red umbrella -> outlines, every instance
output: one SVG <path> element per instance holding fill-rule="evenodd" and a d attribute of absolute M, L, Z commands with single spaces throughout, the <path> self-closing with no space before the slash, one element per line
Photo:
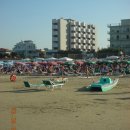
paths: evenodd
<path fill-rule="evenodd" d="M 75 64 L 82 65 L 85 63 L 82 61 L 76 61 Z"/>
<path fill-rule="evenodd" d="M 38 64 L 42 65 L 46 65 L 48 63 L 46 62 L 38 62 Z"/>
<path fill-rule="evenodd" d="M 53 62 L 55 61 L 51 62 L 48 62 L 48 65 L 52 65 L 55 66 L 53 65 L 58 65 L 57 62 Z"/>
<path fill-rule="evenodd" d="M 64 64 L 64 62 L 62 61 L 57 61 L 57 64 Z"/>

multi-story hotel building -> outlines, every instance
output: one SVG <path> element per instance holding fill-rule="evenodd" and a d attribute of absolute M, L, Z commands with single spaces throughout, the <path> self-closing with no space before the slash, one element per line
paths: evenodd
<path fill-rule="evenodd" d="M 107 26 L 110 28 L 110 32 L 108 32 L 110 35 L 110 39 L 107 40 L 110 40 L 110 47 L 113 48 L 117 48 L 122 49 L 125 53 L 130 55 L 130 19 L 125 19 L 121 20 L 121 23 L 117 24 L 111 24 Z"/>
<path fill-rule="evenodd" d="M 96 33 L 96 29 L 94 25 L 92 24 L 87 24 L 83 22 L 76 21 L 71 19 L 66 19 L 60 18 L 62 19 L 53 19 L 52 22 L 52 49 L 55 50 L 64 50 L 79 49 L 83 51 L 97 51 L 97 46 Z"/>
<path fill-rule="evenodd" d="M 33 42 L 32 40 L 25 40 L 27 41 L 22 41 L 16 44 L 13 49 L 13 52 L 15 52 L 20 55 L 24 57 L 38 57 L 39 55 L 38 50 L 37 52 L 36 46 Z"/>

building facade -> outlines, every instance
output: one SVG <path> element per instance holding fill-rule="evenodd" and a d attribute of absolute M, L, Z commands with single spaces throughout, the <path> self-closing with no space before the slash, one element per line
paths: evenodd
<path fill-rule="evenodd" d="M 117 25 L 111 24 L 107 26 L 110 28 L 110 32 L 108 32 L 110 35 L 110 40 L 109 38 L 110 43 L 110 47 L 113 48 L 118 48 L 122 50 L 127 54 L 130 55 L 130 19 L 123 19 L 120 24 L 115 24 Z"/>
<path fill-rule="evenodd" d="M 34 41 L 28 40 L 24 41 L 22 41 L 18 43 L 14 46 L 13 51 L 14 52 L 26 58 L 28 57 L 32 58 L 33 57 L 39 57 L 39 54 L 36 48 L 36 45 L 32 42 Z"/>
<path fill-rule="evenodd" d="M 71 19 L 66 19 L 60 18 L 62 19 L 53 19 L 52 22 L 52 49 L 55 50 L 65 50 L 78 49 L 84 51 L 97 51 L 97 44 L 96 31 L 96 27 L 92 24 L 87 24 L 83 22 L 76 21 Z"/>

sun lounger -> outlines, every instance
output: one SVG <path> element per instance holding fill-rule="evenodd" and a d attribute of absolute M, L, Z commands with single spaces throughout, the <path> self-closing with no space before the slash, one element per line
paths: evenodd
<path fill-rule="evenodd" d="M 31 88 L 35 88 L 46 87 L 45 84 L 32 84 L 27 81 L 24 81 L 24 83 L 25 87 L 29 88 L 33 87 Z"/>
<path fill-rule="evenodd" d="M 52 88 L 58 88 L 58 87 L 62 88 L 64 84 L 62 83 L 56 83 L 50 80 L 43 80 L 43 84 L 47 87 Z"/>

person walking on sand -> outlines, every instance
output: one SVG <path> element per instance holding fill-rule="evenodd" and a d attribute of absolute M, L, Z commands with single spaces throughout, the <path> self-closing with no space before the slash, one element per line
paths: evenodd
<path fill-rule="evenodd" d="M 89 71 L 89 67 L 87 66 L 86 65 L 85 72 L 88 79 L 90 72 Z"/>

